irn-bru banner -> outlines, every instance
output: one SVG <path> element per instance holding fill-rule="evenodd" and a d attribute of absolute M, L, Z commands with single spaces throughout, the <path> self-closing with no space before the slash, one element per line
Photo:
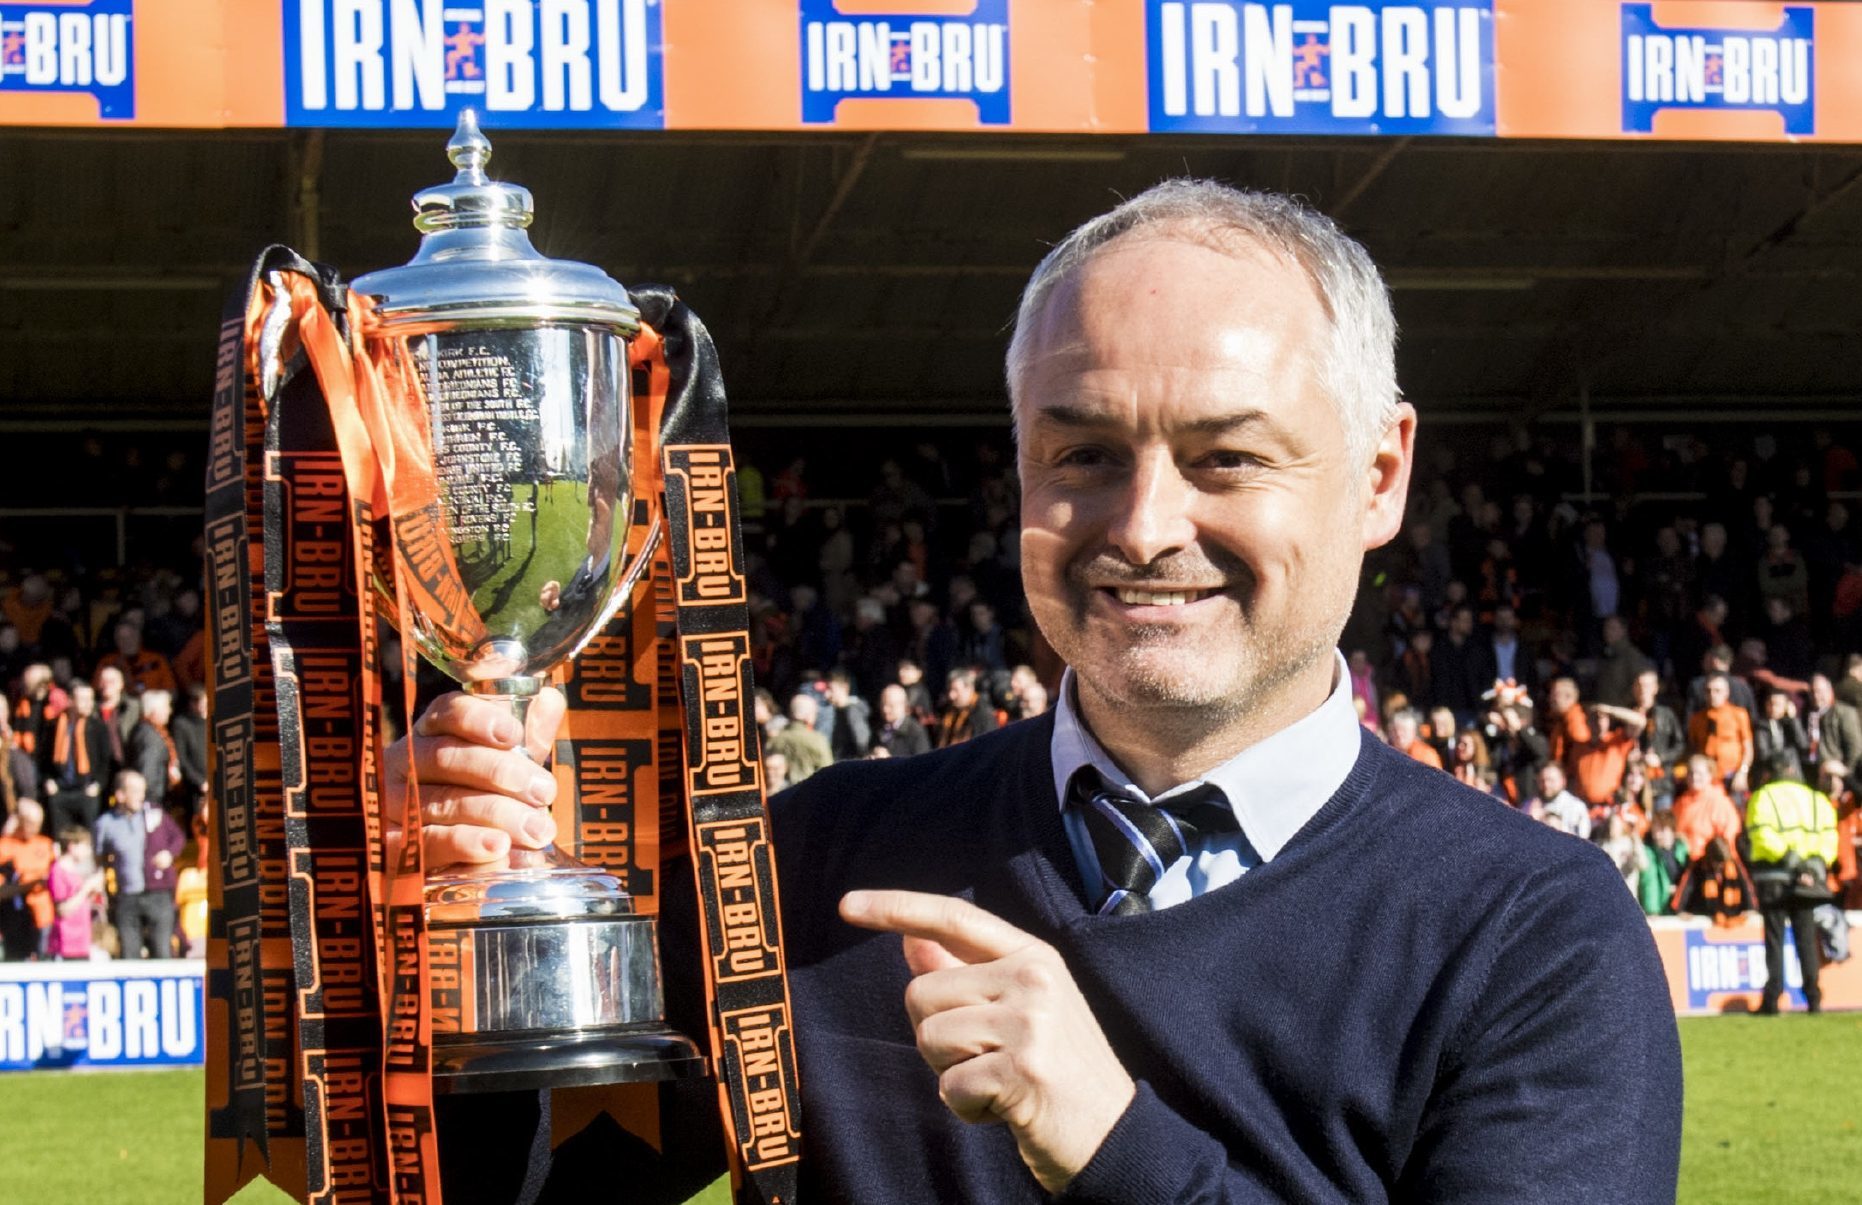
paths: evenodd
<path fill-rule="evenodd" d="M 169 1067 L 201 1065 L 204 1061 L 203 965 L 200 961 L 165 960 L 157 961 L 44 962 L 0 963 L 0 1071 L 69 1068 Z"/>
<path fill-rule="evenodd" d="M 489 127 L 715 130 L 864 129 L 1119 133 L 1430 135 L 1862 142 L 1862 3 L 1724 0 L 845 0 L 0 0 L 0 124 L 177 127 L 451 127 L 460 106 L 479 107 Z"/>
<path fill-rule="evenodd" d="M 1682 1016 L 1754 1011 L 1759 1005 L 1768 974 L 1761 919 L 1753 912 L 1732 928 L 1717 927 L 1704 919 L 1653 918 L 1650 923 L 1666 972 L 1675 1009 Z M 1842 963 L 1823 966 L 1818 979 L 1824 1008 L 1835 1011 L 1862 1010 L 1862 950 Z M 1786 997 L 1791 1008 L 1805 1008 L 1801 972 L 1788 926 L 1784 950 Z M 1862 912 L 1847 914 L 1855 937 L 1862 942 Z"/>

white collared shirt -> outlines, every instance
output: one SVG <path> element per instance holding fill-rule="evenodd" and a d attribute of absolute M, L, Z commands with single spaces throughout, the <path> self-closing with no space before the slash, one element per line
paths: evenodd
<path fill-rule="evenodd" d="M 1166 908 L 1233 882 L 1252 867 L 1271 860 L 1341 787 L 1360 754 L 1360 724 L 1352 701 L 1350 679 L 1343 656 L 1335 652 L 1334 682 L 1330 694 L 1316 710 L 1196 779 L 1152 797 L 1139 788 L 1090 733 L 1078 713 L 1073 670 L 1064 674 L 1051 745 L 1056 798 L 1075 858 L 1091 893 L 1098 892 L 1102 872 L 1080 812 L 1066 806 L 1066 791 L 1074 772 L 1091 764 L 1111 786 L 1147 803 L 1162 800 L 1205 783 L 1221 788 L 1233 811 L 1241 832 L 1198 836 L 1187 854 L 1167 868 L 1149 894 L 1153 908 Z"/>

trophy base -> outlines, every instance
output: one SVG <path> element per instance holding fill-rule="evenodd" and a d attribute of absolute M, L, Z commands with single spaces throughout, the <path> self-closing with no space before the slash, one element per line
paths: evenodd
<path fill-rule="evenodd" d="M 432 1049 L 434 1090 L 443 1094 L 517 1091 L 656 1081 L 701 1076 L 707 1073 L 707 1062 L 692 1041 L 665 1027 L 642 1027 L 631 1031 L 491 1036 L 484 1034 L 436 1038 Z"/>

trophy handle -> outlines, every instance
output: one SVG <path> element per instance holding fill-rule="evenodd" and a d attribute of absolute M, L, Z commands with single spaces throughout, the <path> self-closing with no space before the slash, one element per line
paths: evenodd
<path fill-rule="evenodd" d="M 565 658 L 571 661 L 582 652 L 593 639 L 602 633 L 617 614 L 629 603 L 642 575 L 652 562 L 653 556 L 662 537 L 662 523 L 660 507 L 656 504 L 652 506 L 652 513 L 645 540 L 598 619 Z"/>

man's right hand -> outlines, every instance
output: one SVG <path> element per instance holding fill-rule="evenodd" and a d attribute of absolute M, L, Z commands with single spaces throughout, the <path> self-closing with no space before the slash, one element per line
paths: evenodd
<path fill-rule="evenodd" d="M 389 842 L 399 843 L 401 813 L 408 785 L 410 751 L 420 793 L 424 864 L 430 870 L 457 863 L 490 863 L 502 860 L 513 847 L 539 849 L 553 841 L 557 829 L 548 809 L 556 794 L 555 778 L 543 767 L 566 707 L 562 694 L 553 688 L 544 690 L 529 707 L 527 730 L 522 730 L 506 704 L 456 691 L 438 698 L 417 721 L 412 734 L 390 745 L 384 756 L 382 809 Z"/>

